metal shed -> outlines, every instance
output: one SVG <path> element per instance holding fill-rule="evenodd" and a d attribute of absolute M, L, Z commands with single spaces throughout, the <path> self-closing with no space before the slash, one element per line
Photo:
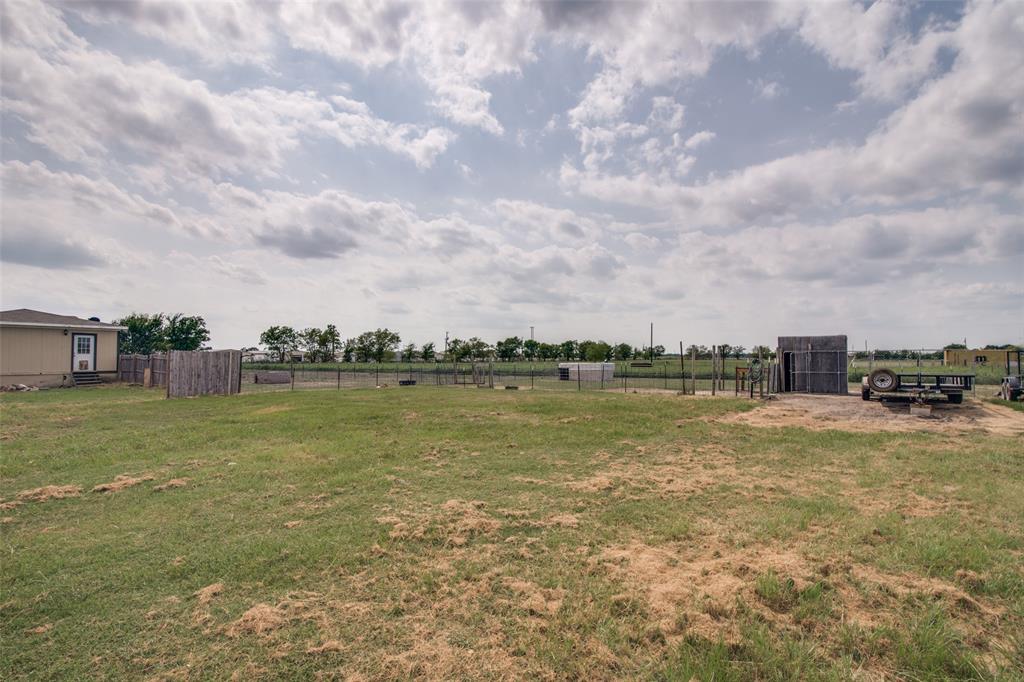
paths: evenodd
<path fill-rule="evenodd" d="M 565 362 L 558 365 L 559 379 L 564 380 L 589 382 L 611 381 L 614 377 L 615 363 L 579 362 L 573 363 Z"/>
<path fill-rule="evenodd" d="M 847 359 L 847 335 L 835 335 L 833 336 L 795 336 L 778 338 L 777 356 L 779 364 L 779 385 L 782 392 L 794 392 L 824 394 L 848 394 Z"/>

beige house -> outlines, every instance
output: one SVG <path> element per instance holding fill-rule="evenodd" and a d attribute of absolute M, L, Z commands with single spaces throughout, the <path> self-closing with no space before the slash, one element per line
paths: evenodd
<path fill-rule="evenodd" d="M 116 378 L 118 355 L 118 332 L 127 328 L 98 321 L 25 309 L 0 311 L 0 385 L 22 383 L 30 386 L 49 387 L 93 384 Z"/>
<path fill-rule="evenodd" d="M 998 367 L 1006 366 L 1008 354 L 1012 354 L 1012 361 L 1016 363 L 1016 350 L 994 349 L 946 349 L 943 354 L 943 365 L 948 366 L 961 366 L 990 365 Z"/>

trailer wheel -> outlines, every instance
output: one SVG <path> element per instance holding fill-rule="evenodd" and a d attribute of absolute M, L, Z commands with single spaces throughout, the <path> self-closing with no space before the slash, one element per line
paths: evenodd
<path fill-rule="evenodd" d="M 961 404 L 963 401 L 963 393 L 952 393 L 947 396 L 948 403 L 953 404 Z"/>
<path fill-rule="evenodd" d="M 871 393 L 870 388 L 863 386 L 861 392 L 862 400 L 866 401 L 870 401 Z"/>
<path fill-rule="evenodd" d="M 899 387 L 899 383 L 897 375 L 890 369 L 875 369 L 868 377 L 868 383 L 871 390 L 882 393 L 894 391 Z"/>

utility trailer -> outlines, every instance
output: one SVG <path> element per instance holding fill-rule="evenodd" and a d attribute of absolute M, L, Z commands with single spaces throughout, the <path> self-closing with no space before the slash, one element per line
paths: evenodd
<path fill-rule="evenodd" d="M 961 404 L 965 392 L 973 390 L 975 374 L 957 374 L 933 372 L 898 373 L 886 368 L 881 368 L 875 370 L 862 379 L 862 399 L 866 401 L 877 397 L 880 401 L 901 400 L 920 403 L 933 402 L 943 399 L 950 404 Z"/>

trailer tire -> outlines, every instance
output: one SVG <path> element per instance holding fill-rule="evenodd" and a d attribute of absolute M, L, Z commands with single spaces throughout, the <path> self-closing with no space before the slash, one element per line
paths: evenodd
<path fill-rule="evenodd" d="M 897 390 L 899 386 L 899 380 L 896 374 L 890 370 L 882 368 L 872 371 L 868 378 L 868 384 L 871 390 L 881 393 L 887 393 Z"/>
<path fill-rule="evenodd" d="M 953 404 L 961 404 L 963 401 L 963 397 L 964 397 L 962 393 L 952 393 L 947 396 L 948 403 Z"/>

